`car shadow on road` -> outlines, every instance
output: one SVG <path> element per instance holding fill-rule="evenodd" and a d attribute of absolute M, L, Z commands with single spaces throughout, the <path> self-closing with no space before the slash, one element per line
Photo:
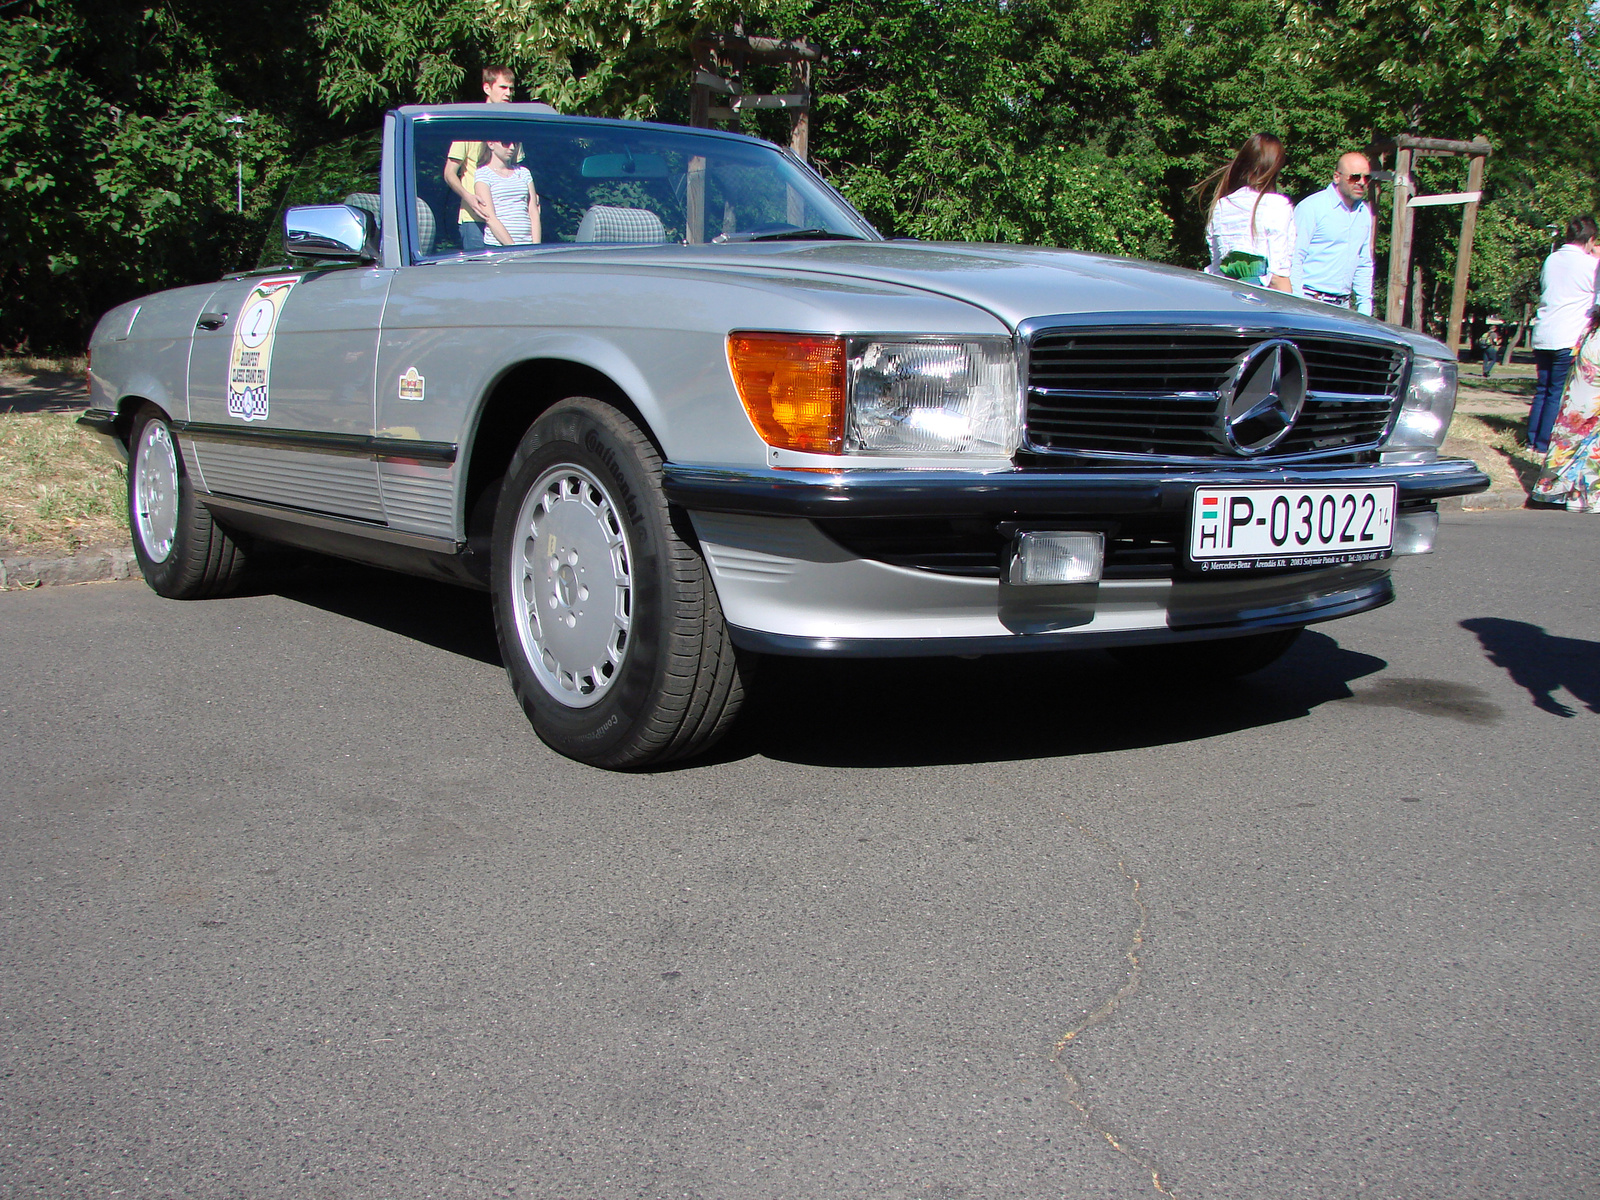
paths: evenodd
<path fill-rule="evenodd" d="M 1125 668 L 1103 652 L 1081 651 L 1042 655 L 999 655 L 976 659 L 837 661 L 771 658 L 762 662 L 751 703 L 723 746 L 711 752 L 715 760 L 759 755 L 778 760 L 825 766 L 888 767 L 1032 759 L 1180 743 L 1303 717 L 1324 702 L 1352 698 L 1350 682 L 1385 669 L 1384 659 L 1344 649 L 1328 635 L 1307 631 L 1279 663 L 1243 680 L 1205 684 L 1187 683 Z"/>
<path fill-rule="evenodd" d="M 1036 655 L 994 655 L 974 660 L 940 659 L 833 660 L 767 657 L 758 661 L 746 709 L 726 739 L 704 756 L 663 768 L 684 769 L 754 757 L 825 766 L 886 767 L 1032 759 L 1184 742 L 1303 717 L 1324 702 L 1352 699 L 1351 682 L 1386 669 L 1384 659 L 1342 648 L 1332 637 L 1308 629 L 1280 662 L 1246 679 L 1202 685 L 1129 670 L 1104 653 L 1086 650 Z M 309 554 L 275 551 L 252 571 L 253 587 L 491 665 L 501 665 L 487 594 Z"/>
<path fill-rule="evenodd" d="M 389 631 L 406 638 L 497 667 L 502 665 L 495 634 L 490 598 L 485 592 L 301 552 L 268 547 L 259 561 L 253 558 L 245 591 L 271 593 Z"/>
<path fill-rule="evenodd" d="M 1512 680 L 1527 691 L 1535 706 L 1547 713 L 1570 718 L 1577 712 L 1554 697 L 1557 689 L 1563 688 L 1591 712 L 1600 712 L 1600 643 L 1581 639 L 1553 636 L 1537 625 L 1511 619 L 1490 617 L 1461 620 L 1460 625 L 1477 636 L 1488 660 L 1506 671 Z"/>

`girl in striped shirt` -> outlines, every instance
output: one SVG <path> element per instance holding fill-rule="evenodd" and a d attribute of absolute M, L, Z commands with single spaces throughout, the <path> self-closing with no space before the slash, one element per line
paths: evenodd
<path fill-rule="evenodd" d="M 479 168 L 475 180 L 475 192 L 488 211 L 485 234 L 486 245 L 497 246 L 533 244 L 541 242 L 540 203 L 529 169 L 516 164 L 521 149 L 518 143 L 487 141 L 489 160 Z"/>

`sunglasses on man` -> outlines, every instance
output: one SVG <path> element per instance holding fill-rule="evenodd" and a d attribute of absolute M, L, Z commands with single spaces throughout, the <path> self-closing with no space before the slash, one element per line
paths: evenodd
<path fill-rule="evenodd" d="M 1369 173 L 1344 173 L 1343 178 L 1347 181 L 1357 183 L 1365 183 L 1369 181 L 1371 177 Z"/>

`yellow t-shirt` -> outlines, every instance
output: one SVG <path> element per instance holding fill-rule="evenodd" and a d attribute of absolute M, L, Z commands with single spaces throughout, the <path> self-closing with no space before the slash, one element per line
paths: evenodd
<path fill-rule="evenodd" d="M 482 142 L 453 142 L 447 152 L 447 161 L 461 161 L 460 180 L 466 192 L 473 193 L 475 189 L 475 178 L 477 166 L 481 164 L 487 156 L 486 144 Z M 463 202 L 459 207 L 458 223 L 479 223 L 479 217 Z"/>

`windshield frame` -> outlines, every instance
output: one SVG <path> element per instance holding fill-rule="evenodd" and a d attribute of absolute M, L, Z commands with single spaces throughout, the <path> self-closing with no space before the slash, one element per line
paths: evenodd
<path fill-rule="evenodd" d="M 477 251 L 452 250 L 424 255 L 418 252 L 420 238 L 414 200 L 418 193 L 416 150 L 418 128 L 450 120 L 499 121 L 607 128 L 655 133 L 665 131 L 686 136 L 741 143 L 777 155 L 834 203 L 863 241 L 880 242 L 886 240 L 844 196 L 807 163 L 782 146 L 759 138 L 724 131 L 654 122 L 625 121 L 554 114 L 547 110 L 530 112 L 527 106 L 470 104 L 401 109 L 395 111 L 400 127 L 394 143 L 400 151 L 394 176 L 401 260 L 412 265 L 512 254 L 522 255 L 581 250 L 635 250 L 647 245 L 652 249 L 671 248 L 704 251 L 712 242 L 671 241 L 655 244 L 624 242 L 553 242 Z M 723 245 L 750 245 L 745 240 Z"/>

